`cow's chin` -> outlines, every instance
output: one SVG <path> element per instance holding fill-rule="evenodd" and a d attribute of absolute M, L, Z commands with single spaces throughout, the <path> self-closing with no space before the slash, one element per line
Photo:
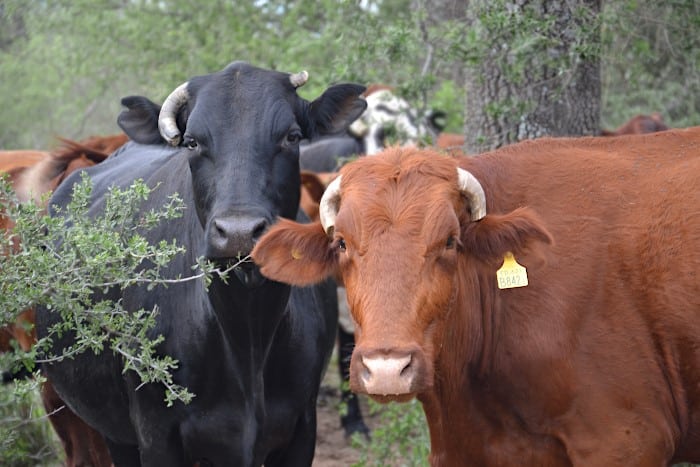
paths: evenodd
<path fill-rule="evenodd" d="M 404 403 L 410 401 L 416 397 L 416 393 L 407 393 L 403 394 L 384 395 L 376 394 L 367 394 L 370 398 L 379 403 L 386 404 L 392 402 Z"/>
<path fill-rule="evenodd" d="M 233 271 L 240 282 L 247 288 L 255 288 L 260 286 L 267 280 L 260 272 L 259 268 L 257 266 L 250 264 L 244 264 L 235 267 Z"/>

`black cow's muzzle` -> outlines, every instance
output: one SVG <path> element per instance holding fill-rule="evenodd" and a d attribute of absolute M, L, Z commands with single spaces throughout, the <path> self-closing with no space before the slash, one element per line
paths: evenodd
<path fill-rule="evenodd" d="M 209 258 L 240 258 L 249 254 L 258 239 L 266 229 L 269 223 L 265 217 L 257 215 L 229 215 L 215 217 L 210 222 L 206 230 L 207 250 L 205 254 Z"/>
<path fill-rule="evenodd" d="M 264 283 L 266 279 L 260 272 L 259 268 L 255 265 L 251 263 L 241 263 L 233 267 L 233 271 L 238 280 L 247 288 L 253 288 L 258 287 Z"/>

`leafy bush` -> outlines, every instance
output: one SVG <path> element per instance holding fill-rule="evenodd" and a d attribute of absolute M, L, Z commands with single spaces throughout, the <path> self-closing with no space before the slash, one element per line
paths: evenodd
<path fill-rule="evenodd" d="M 230 269 L 221 272 L 203 260 L 192 268 L 199 270 L 190 277 L 162 278 L 162 270 L 175 256 L 183 253 L 184 247 L 165 241 L 151 246 L 143 235 L 164 220 L 180 216 L 185 204 L 176 196 L 172 196 L 160 210 L 144 212 L 139 208 L 153 190 L 138 180 L 127 189 L 113 188 L 106 198 L 104 210 L 99 216 L 88 216 L 88 204 L 92 191 L 90 180 L 85 174 L 82 181 L 75 186 L 72 200 L 55 218 L 46 214 L 43 207 L 32 202 L 20 203 L 4 179 L 0 184 L 0 213 L 14 221 L 15 227 L 2 237 L 0 260 L 0 326 L 14 323 L 16 314 L 40 304 L 61 315 L 62 320 L 28 352 L 19 349 L 0 355 L 0 366 L 16 371 L 24 367 L 30 371 L 36 371 L 36 363 L 64 359 L 87 350 L 98 352 L 109 349 L 123 356 L 124 371 L 135 371 L 144 383 L 156 382 L 166 386 L 165 403 L 171 405 L 177 400 L 188 403 L 194 395 L 173 382 L 171 373 L 179 362 L 169 357 L 156 354 L 155 348 L 164 337 L 149 338 L 148 332 L 153 328 L 158 309 L 127 312 L 119 301 L 94 300 L 93 292 L 142 284 L 153 287 L 220 274 L 225 279 Z M 46 425 L 30 423 L 42 415 L 36 400 L 36 381 L 28 381 L 1 388 L 0 403 L 6 408 L 16 403 L 20 409 L 3 413 L 0 420 L 0 447 L 13 447 L 0 450 L 0 465 L 10 465 L 20 459 L 31 459 L 34 466 L 44 454 L 35 442 L 46 429 Z M 51 335 L 75 332 L 75 343 L 56 356 L 48 352 Z M 27 434 L 14 428 L 25 425 L 30 427 Z"/>
<path fill-rule="evenodd" d="M 352 440 L 353 446 L 361 450 L 361 460 L 352 467 L 386 466 L 405 467 L 420 467 L 427 466 L 430 449 L 429 435 L 425 416 L 420 402 L 415 399 L 407 403 L 390 403 L 385 405 L 369 400 L 370 414 L 379 414 L 379 422 L 372 432 L 370 441 L 360 434 L 355 434 Z"/>
<path fill-rule="evenodd" d="M 54 432 L 47 420 L 38 393 L 39 381 L 35 380 L 17 381 L 13 383 L 0 385 L 0 465 L 11 467 L 34 467 L 46 465 L 61 465 L 62 450 Z"/>

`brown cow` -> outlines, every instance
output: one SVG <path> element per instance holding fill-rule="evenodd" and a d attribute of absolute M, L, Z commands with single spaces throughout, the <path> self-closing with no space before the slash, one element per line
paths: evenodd
<path fill-rule="evenodd" d="M 28 201 L 31 197 L 37 202 L 44 202 L 44 195 L 53 190 L 73 171 L 99 163 L 129 139 L 124 133 L 110 136 L 96 136 L 77 142 L 61 138 L 61 146 L 52 152 L 34 151 L 0 151 L 0 171 L 10 175 L 10 182 L 20 201 Z M 51 384 L 47 382 L 42 387 L 41 394 L 44 407 L 65 451 L 67 467 L 80 466 L 108 467 L 112 464 L 107 448 L 102 436 L 77 417 L 63 402 L 55 392 Z M 34 310 L 27 310 L 19 315 L 15 324 L 0 329 L 0 351 L 9 351 L 12 347 L 12 340 L 16 341 L 21 348 L 27 351 L 37 339 L 33 330 L 34 318 Z M 13 225 L 8 218 L 0 216 L 0 228 L 6 231 Z"/>
<path fill-rule="evenodd" d="M 300 207 L 313 222 L 319 219 L 318 210 L 319 204 L 325 189 L 332 180 L 337 177 L 338 172 L 325 172 L 319 173 L 303 170 L 300 172 L 301 180 L 301 188 Z"/>
<path fill-rule="evenodd" d="M 323 195 L 320 223 L 305 225 L 280 220 L 260 240 L 251 255 L 269 278 L 298 285 L 314 283 L 339 270 L 345 284 L 358 333 L 351 369 L 351 388 L 381 401 L 419 399 L 428 417 L 432 466 L 487 465 L 569 466 L 660 466 L 683 461 L 700 462 L 700 192 L 700 127 L 629 138 L 545 138 L 524 142 L 475 157 L 442 157 L 430 150 L 392 148 L 381 155 L 348 164 Z"/>
<path fill-rule="evenodd" d="M 668 130 L 669 128 L 664 122 L 660 113 L 653 113 L 649 115 L 637 115 L 615 130 L 601 130 L 601 136 L 615 136 L 635 134 L 644 134 Z M 462 150 L 465 143 L 465 136 L 461 134 L 449 133 L 441 132 L 437 137 L 435 144 L 437 148 L 448 150 L 450 153 Z M 458 153 L 453 154 L 458 156 Z"/>
<path fill-rule="evenodd" d="M 641 114 L 632 118 L 624 124 L 619 127 L 615 130 L 601 130 L 601 136 L 618 136 L 625 135 L 644 134 L 658 132 L 668 130 L 669 128 L 664 122 L 661 114 L 657 112 L 650 115 Z"/>
<path fill-rule="evenodd" d="M 448 150 L 462 150 L 465 143 L 465 136 L 461 134 L 442 132 L 438 134 L 435 144 L 437 148 Z"/>

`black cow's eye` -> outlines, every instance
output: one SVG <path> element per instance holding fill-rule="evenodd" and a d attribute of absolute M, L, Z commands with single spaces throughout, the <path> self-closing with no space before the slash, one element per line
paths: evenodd
<path fill-rule="evenodd" d="M 183 145 L 190 150 L 194 150 L 198 147 L 198 143 L 197 142 L 193 137 L 189 136 L 185 136 L 183 140 Z"/>
<path fill-rule="evenodd" d="M 456 236 L 452 235 L 450 235 L 447 240 L 445 246 L 446 249 L 453 249 L 455 248 L 457 243 Z"/>
<path fill-rule="evenodd" d="M 339 251 L 344 252 L 346 251 L 346 244 L 344 240 L 345 239 L 339 238 L 337 241 L 337 246 L 339 250 Z"/>
<path fill-rule="evenodd" d="M 300 142 L 303 136 L 300 130 L 296 129 L 292 130 L 287 134 L 286 141 L 289 144 L 296 144 Z"/>

